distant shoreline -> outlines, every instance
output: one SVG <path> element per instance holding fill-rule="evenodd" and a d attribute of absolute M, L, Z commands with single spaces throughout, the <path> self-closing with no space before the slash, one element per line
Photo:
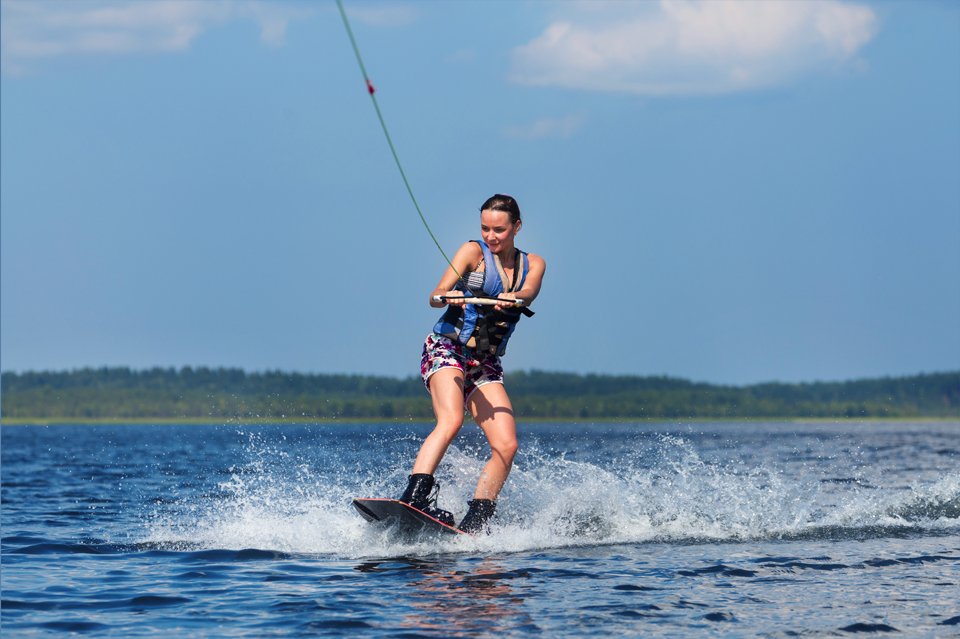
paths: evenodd
<path fill-rule="evenodd" d="M 225 420 L 221 418 L 55 418 L 49 419 L 3 418 L 0 422 L 0 426 L 110 425 L 246 425 L 345 424 L 431 424 L 436 420 L 427 420 L 420 418 L 262 418 Z M 585 424 L 604 423 L 633 423 L 642 424 L 689 423 L 877 423 L 956 422 L 960 427 L 960 417 L 937 417 L 933 416 L 903 417 L 860 417 L 802 418 L 798 417 L 770 418 L 712 418 L 708 417 L 686 418 L 535 418 L 516 417 L 517 423 L 581 423 Z"/>
<path fill-rule="evenodd" d="M 1 373 L 0 378 L 0 423 L 284 423 L 433 422 L 432 401 L 419 378 L 284 373 L 280 371 L 248 374 L 239 369 L 154 369 L 135 371 L 121 367 L 57 372 Z M 508 373 L 504 380 L 518 421 L 582 423 L 601 422 L 650 423 L 748 421 L 960 419 L 960 371 L 900 377 L 797 384 L 767 383 L 741 387 L 716 385 L 677 378 L 593 375 L 533 371 Z"/>

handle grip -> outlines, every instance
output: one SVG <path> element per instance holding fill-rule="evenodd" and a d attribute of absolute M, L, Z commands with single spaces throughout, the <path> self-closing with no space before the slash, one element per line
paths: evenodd
<path fill-rule="evenodd" d="M 499 304 L 504 305 L 513 305 L 519 307 L 525 306 L 524 300 L 520 299 L 513 300 L 494 298 L 478 297 L 445 296 L 435 295 L 431 298 L 437 302 L 446 302 L 450 300 L 463 300 L 465 303 L 481 305 L 489 305 L 491 306 Z"/>

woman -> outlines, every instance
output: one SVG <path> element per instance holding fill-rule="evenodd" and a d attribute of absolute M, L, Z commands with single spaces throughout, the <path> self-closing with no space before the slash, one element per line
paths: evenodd
<path fill-rule="evenodd" d="M 491 446 L 491 456 L 480 477 L 473 500 L 468 501 L 469 510 L 459 526 L 460 530 L 471 533 L 483 531 L 495 511 L 495 501 L 508 476 L 517 450 L 516 427 L 511 404 L 503 386 L 500 360 L 521 313 L 532 315 L 526 308 L 539 294 L 546 263 L 538 256 L 515 249 L 514 240 L 522 225 L 520 210 L 514 198 L 497 193 L 481 206 L 481 241 L 470 241 L 460 248 L 431 296 L 430 305 L 436 308 L 449 307 L 425 341 L 421 365 L 422 377 L 431 397 L 438 424 L 424 442 L 416 459 L 407 489 L 400 499 L 450 525 L 454 523 L 451 513 L 431 507 L 430 493 L 435 484 L 433 475 L 447 449 L 462 427 L 465 408 L 484 432 Z M 458 300 L 466 292 L 501 298 L 505 303 L 492 306 L 470 305 Z M 507 301 L 521 298 L 525 305 L 522 309 Z M 435 300 L 435 295 L 450 298 L 443 302 Z"/>

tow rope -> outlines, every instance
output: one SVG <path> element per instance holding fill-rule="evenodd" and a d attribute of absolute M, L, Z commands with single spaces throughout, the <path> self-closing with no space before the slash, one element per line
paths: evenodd
<path fill-rule="evenodd" d="M 457 276 L 458 282 L 462 280 L 462 277 L 444 251 L 429 226 L 417 202 L 401 163 L 391 138 L 376 97 L 376 91 L 368 75 L 341 0 L 336 0 L 340 13 L 365 82 L 366 87 L 372 101 L 390 149 L 407 190 L 423 224 L 446 261 Z"/>

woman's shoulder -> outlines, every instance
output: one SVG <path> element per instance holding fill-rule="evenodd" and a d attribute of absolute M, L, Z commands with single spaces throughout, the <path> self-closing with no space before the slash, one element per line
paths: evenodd
<path fill-rule="evenodd" d="M 463 244 L 457 252 L 459 254 L 471 257 L 482 258 L 483 254 L 483 251 L 480 245 L 477 241 L 472 240 Z"/>
<path fill-rule="evenodd" d="M 457 264 L 456 268 L 461 269 L 472 270 L 476 268 L 483 258 L 483 252 L 480 246 L 475 241 L 469 241 L 462 245 L 454 256 L 454 260 Z"/>
<path fill-rule="evenodd" d="M 531 253 L 526 253 L 530 266 L 532 267 L 536 265 L 541 268 L 545 267 L 545 262 L 543 258 L 538 255 Z"/>

